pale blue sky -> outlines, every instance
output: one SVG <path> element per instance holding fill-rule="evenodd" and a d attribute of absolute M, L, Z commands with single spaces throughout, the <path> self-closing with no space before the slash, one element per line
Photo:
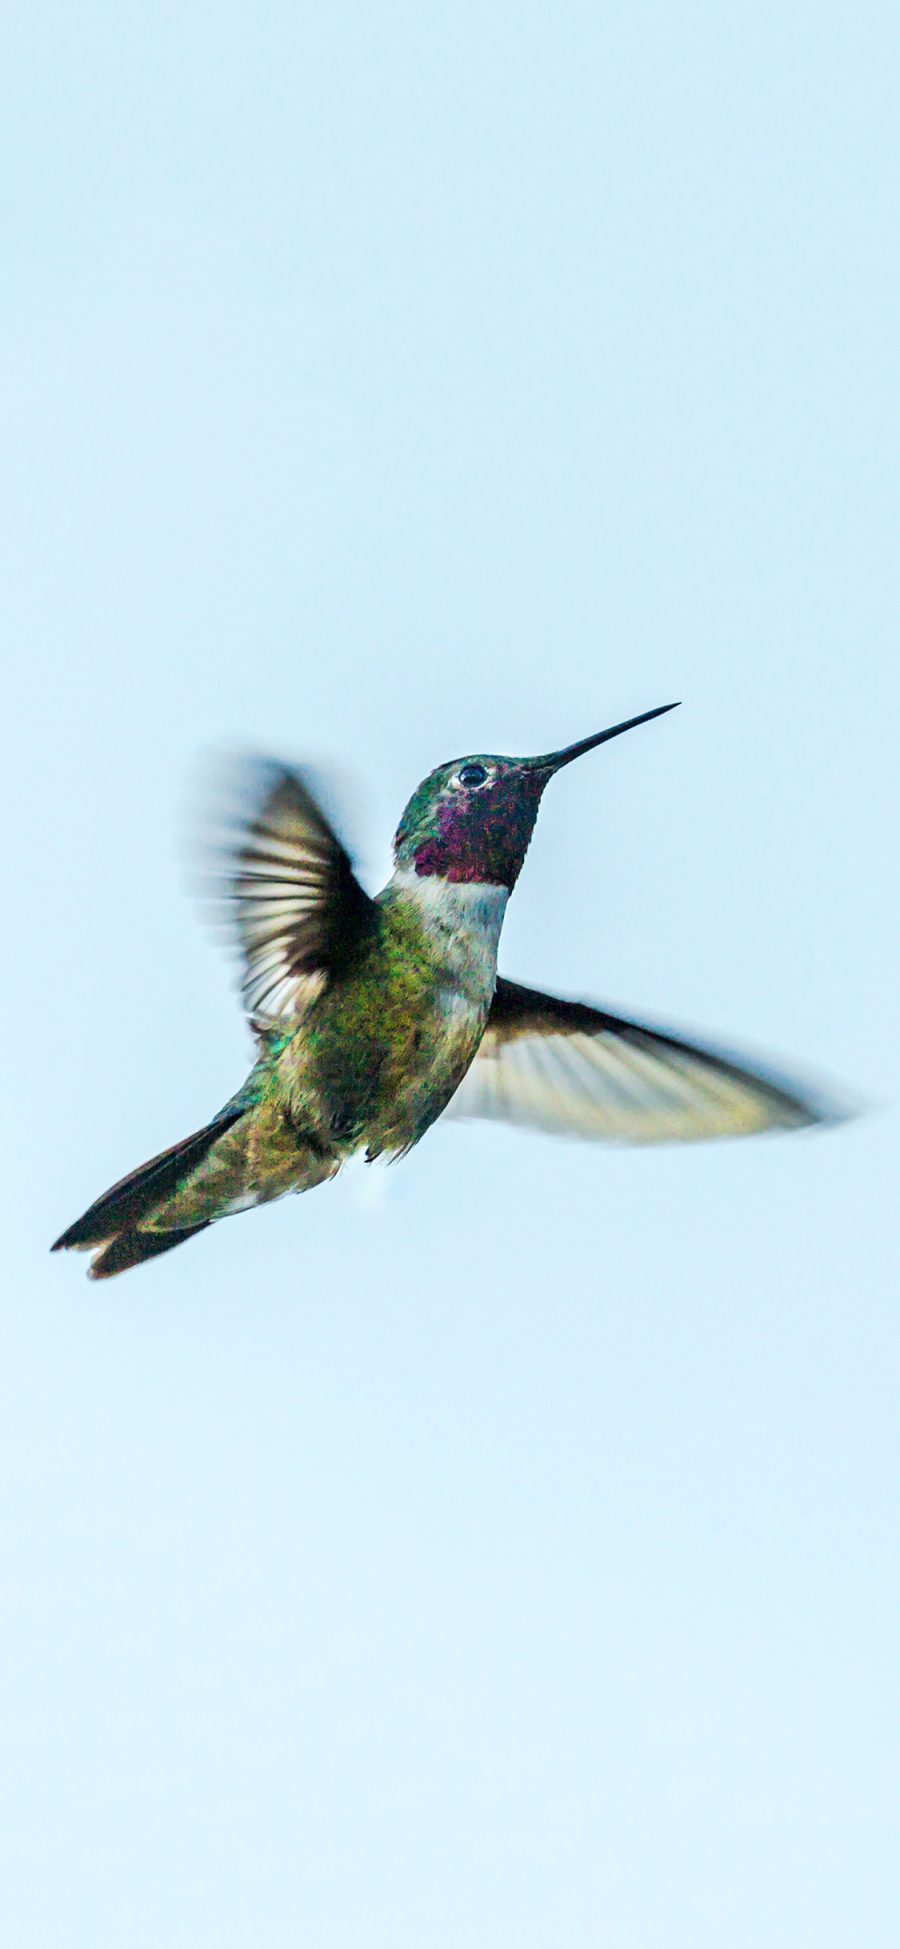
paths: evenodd
<path fill-rule="evenodd" d="M 4 765 L 10 885 L 3 1003 L 8 1039 L 2 1454 L 3 1938 L 24 1949 L 762 1949 L 893 1949 L 898 1933 L 897 947 L 894 915 L 898 681 L 897 22 L 888 6 L 536 5 L 30 5 L 7 14 L 2 49 Z M 106 1289 L 85 1284 L 83 1259 L 48 1257 L 49 1240 L 119 1174 L 203 1121 L 241 1080 L 250 1047 L 222 965 L 185 897 L 179 832 L 198 754 L 221 739 L 337 764 L 364 870 L 378 880 L 401 804 L 431 765 L 466 749 L 541 750 L 678 696 L 685 707 L 569 770 L 550 790 L 502 942 L 508 974 L 703 1030 L 847 1085 L 883 1108 L 827 1137 L 623 1155 L 490 1128 L 441 1127 L 370 1196 L 362 1176 L 234 1222 Z"/>

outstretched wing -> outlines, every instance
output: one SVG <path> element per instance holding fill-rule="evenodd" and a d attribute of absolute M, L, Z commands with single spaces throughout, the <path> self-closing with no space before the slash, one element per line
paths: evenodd
<path fill-rule="evenodd" d="M 373 923 L 376 906 L 357 881 L 349 857 L 300 772 L 266 760 L 252 760 L 230 773 L 212 815 L 213 831 L 206 882 L 214 913 L 241 959 L 243 1003 L 257 1028 L 300 1015 L 331 977 L 349 965 Z"/>
<path fill-rule="evenodd" d="M 480 1050 L 448 1107 L 448 1115 L 507 1120 L 549 1132 L 617 1143 L 660 1143 L 744 1135 L 775 1128 L 792 1129 L 834 1119 L 836 1112 L 771 1073 L 735 1062 L 732 1057 L 580 1003 L 563 1000 L 499 979 Z"/>

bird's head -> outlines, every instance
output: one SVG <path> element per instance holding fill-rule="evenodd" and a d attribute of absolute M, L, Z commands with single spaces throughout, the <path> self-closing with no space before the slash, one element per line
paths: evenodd
<path fill-rule="evenodd" d="M 542 793 L 551 777 L 569 763 L 599 745 L 675 707 L 671 705 L 651 710 L 546 756 L 523 758 L 477 753 L 443 764 L 426 777 L 405 807 L 394 841 L 395 865 L 420 877 L 439 876 L 454 882 L 494 883 L 512 889 L 521 869 L 532 834 Z"/>

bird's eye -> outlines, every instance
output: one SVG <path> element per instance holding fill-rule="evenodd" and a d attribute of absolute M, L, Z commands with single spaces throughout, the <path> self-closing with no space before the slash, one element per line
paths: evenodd
<path fill-rule="evenodd" d="M 488 774 L 485 766 L 479 763 L 470 763 L 462 766 L 457 773 L 457 783 L 464 787 L 477 787 L 485 783 Z"/>

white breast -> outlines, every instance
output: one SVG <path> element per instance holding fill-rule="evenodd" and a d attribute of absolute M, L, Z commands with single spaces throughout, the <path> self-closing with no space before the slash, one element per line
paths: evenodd
<path fill-rule="evenodd" d="M 489 1004 L 495 986 L 498 944 L 509 895 L 506 886 L 477 882 L 452 882 L 438 875 L 417 875 L 414 871 L 400 870 L 394 876 L 392 888 L 415 905 L 431 939 L 446 962 L 448 974 L 456 988 L 482 1009 Z"/>

